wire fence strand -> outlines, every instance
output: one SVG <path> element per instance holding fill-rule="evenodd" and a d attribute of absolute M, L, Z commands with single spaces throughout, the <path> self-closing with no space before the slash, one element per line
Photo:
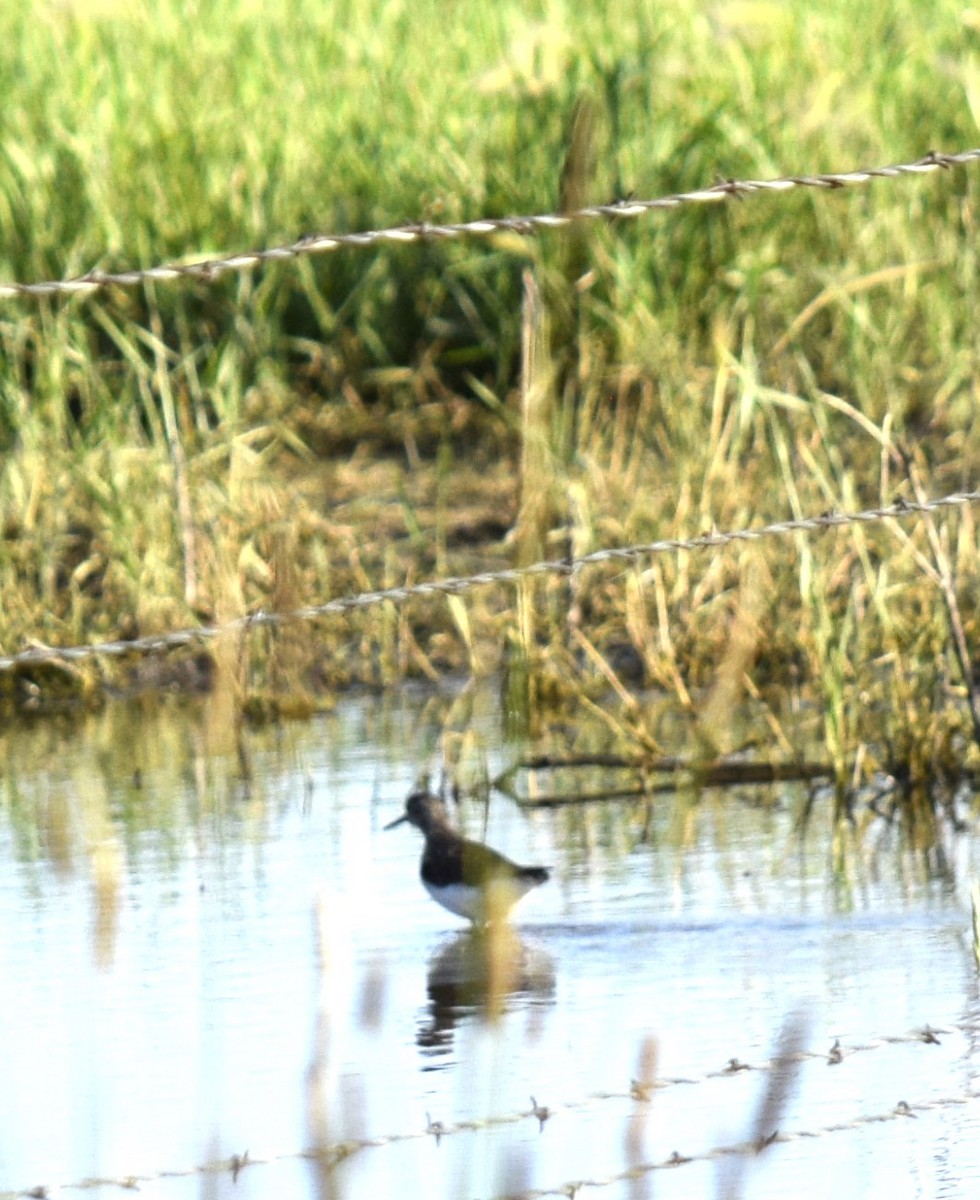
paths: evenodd
<path fill-rule="evenodd" d="M 563 1182 L 554 1186 L 530 1189 L 508 1194 L 505 1200 L 541 1200 L 545 1197 L 562 1196 L 573 1199 L 585 1189 L 599 1190 L 621 1183 L 641 1179 L 655 1172 L 674 1170 L 687 1165 L 735 1157 L 753 1157 L 772 1146 L 819 1138 L 836 1133 L 853 1131 L 898 1120 L 916 1119 L 920 1114 L 969 1105 L 980 1098 L 976 1093 L 961 1093 L 912 1103 L 900 1100 L 892 1107 L 882 1111 L 861 1114 L 851 1119 L 812 1128 L 785 1131 L 777 1130 L 762 1143 L 751 1140 L 713 1146 L 707 1150 L 686 1155 L 676 1151 L 663 1160 L 638 1163 L 601 1177 L 591 1177 Z"/>
<path fill-rule="evenodd" d="M 529 236 L 547 229 L 560 229 L 576 223 L 637 218 L 657 210 L 673 209 L 683 205 L 713 203 L 760 194 L 784 193 L 799 188 L 830 190 L 863 184 L 875 180 L 925 174 L 964 165 L 980 159 L 980 148 L 950 153 L 931 151 L 917 161 L 836 172 L 786 176 L 762 180 L 726 180 L 699 189 L 647 199 L 630 198 L 569 211 L 478 219 L 455 223 L 414 222 L 400 226 L 359 232 L 308 235 L 286 245 L 251 250 L 195 261 L 185 261 L 115 272 L 94 270 L 70 279 L 35 282 L 0 282 L 0 299 L 84 295 L 112 286 L 133 287 L 149 281 L 168 283 L 183 280 L 210 282 L 226 274 L 246 270 L 268 263 L 287 261 L 310 255 L 319 255 L 342 249 L 367 248 L 377 245 L 440 241 L 505 233 Z"/>
<path fill-rule="evenodd" d="M 610 562 L 630 562 L 664 553 L 702 550 L 758 541 L 797 532 L 825 530 L 937 512 L 942 509 L 968 505 L 980 501 L 980 491 L 968 491 L 923 501 L 899 500 L 890 505 L 856 512 L 833 512 L 781 521 L 759 527 L 706 534 L 686 539 L 672 538 L 648 543 L 599 550 L 582 556 L 542 561 L 522 567 L 502 569 L 355 594 L 283 612 L 259 611 L 230 621 L 177 630 L 167 633 L 64 647 L 34 645 L 18 653 L 0 656 L 0 672 L 51 661 L 76 662 L 97 656 L 150 655 L 231 634 L 242 633 L 348 613 L 386 603 L 401 603 L 420 597 L 462 594 L 487 585 L 512 583 L 547 574 L 571 574 L 592 565 Z"/>
<path fill-rule="evenodd" d="M 786 1067 L 786 1058 L 767 1059 L 752 1064 L 733 1058 L 720 1067 L 693 1076 L 658 1078 L 648 1084 L 632 1080 L 629 1090 L 599 1091 L 544 1106 L 533 1099 L 530 1107 L 456 1121 L 441 1121 L 425 1113 L 425 1123 L 399 1132 L 344 1140 L 324 1147 L 272 1153 L 247 1149 L 230 1156 L 187 1166 L 113 1176 L 91 1177 L 58 1184 L 44 1184 L 17 1191 L 0 1191 L 0 1200 L 46 1197 L 57 1191 L 87 1191 L 102 1187 L 130 1191 L 169 1179 L 230 1175 L 235 1182 L 244 1170 L 302 1160 L 314 1161 L 330 1169 L 358 1154 L 428 1137 L 439 1143 L 445 1138 L 534 1121 L 542 1133 L 547 1123 L 564 1115 L 614 1102 L 635 1106 L 645 1105 L 662 1091 L 678 1086 L 697 1086 L 721 1079 L 733 1079 L 747 1072 L 768 1072 Z M 664 1159 L 635 1163 L 607 1175 L 579 1179 L 516 1193 L 527 1200 L 556 1195 L 573 1196 L 584 1188 L 600 1189 L 651 1173 L 734 1156 L 759 1154 L 761 1146 L 752 1140 L 711 1146 L 685 1154 L 677 1150 Z M 980 1095 L 974 1090 L 912 1102 L 900 1100 L 887 1109 L 862 1113 L 816 1127 L 773 1131 L 764 1146 L 814 1139 L 976 1102 Z M 788 1057 L 795 1062 L 836 1066 L 853 1055 L 900 1045 L 918 1044 L 929 1047 L 940 1045 L 940 1038 L 959 1033 L 970 1039 L 977 1033 L 976 1023 L 967 1021 L 936 1029 L 928 1025 L 899 1034 L 884 1034 L 859 1043 L 842 1045 L 838 1040 L 828 1051 L 803 1051 Z"/>

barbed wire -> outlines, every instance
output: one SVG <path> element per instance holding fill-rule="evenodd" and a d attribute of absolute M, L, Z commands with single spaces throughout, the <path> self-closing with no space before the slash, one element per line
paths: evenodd
<path fill-rule="evenodd" d="M 560 229 L 579 222 L 636 218 L 656 210 L 672 209 L 685 204 L 712 203 L 764 193 L 782 193 L 798 188 L 833 190 L 881 179 L 923 174 L 966 164 L 980 158 L 980 148 L 952 153 L 933 151 L 913 162 L 809 175 L 792 175 L 763 180 L 725 180 L 700 189 L 647 199 L 629 198 L 564 212 L 477 219 L 458 223 L 434 223 L 419 221 L 395 227 L 358 232 L 307 235 L 288 245 L 245 251 L 198 261 L 185 261 L 115 272 L 92 271 L 70 279 L 28 283 L 0 282 L 0 299 L 86 294 L 111 286 L 132 287 L 148 281 L 167 282 L 194 278 L 208 283 L 225 274 L 245 270 L 267 263 L 290 261 L 302 256 L 323 254 L 343 248 L 365 248 L 380 244 L 399 244 L 511 233 L 526 237 L 546 229 Z"/>
<path fill-rule="evenodd" d="M 127 640 L 122 639 L 64 647 L 53 647 L 37 644 L 15 654 L 0 656 L 0 671 L 53 661 L 74 662 L 97 656 L 149 655 L 230 634 L 244 633 L 343 614 L 385 603 L 401 603 L 419 597 L 462 594 L 473 589 L 501 583 L 514 583 L 545 574 L 573 574 L 582 568 L 607 562 L 628 561 L 669 552 L 695 551 L 757 541 L 796 532 L 822 530 L 930 513 L 946 508 L 971 504 L 980 500 L 980 491 L 968 491 L 923 501 L 899 500 L 890 505 L 856 512 L 833 512 L 781 521 L 755 528 L 705 534 L 686 539 L 674 538 L 616 548 L 607 548 L 577 557 L 542 561 L 524 566 L 427 581 L 415 584 L 361 593 L 283 612 L 260 611 L 228 621 Z"/>
<path fill-rule="evenodd" d="M 737 1156 L 755 1156 L 768 1147 L 797 1141 L 813 1139 L 840 1132 L 847 1132 L 900 1119 L 917 1118 L 919 1114 L 969 1104 L 980 1098 L 978 1093 L 963 1093 L 956 1095 L 909 1103 L 901 1099 L 891 1108 L 880 1112 L 861 1114 L 852 1119 L 815 1128 L 786 1131 L 776 1130 L 763 1140 L 750 1140 L 712 1147 L 704 1151 L 684 1155 L 675 1150 L 668 1158 L 658 1161 L 637 1163 L 602 1177 L 577 1179 L 553 1186 L 508 1193 L 507 1200 L 540 1200 L 544 1197 L 563 1196 L 572 1200 L 584 1189 L 600 1189 L 631 1180 L 637 1180 L 658 1171 L 673 1170 L 683 1166 Z"/>
<path fill-rule="evenodd" d="M 661 1091 L 680 1086 L 693 1086 L 750 1072 L 768 1072 L 785 1068 L 788 1062 L 821 1062 L 835 1067 L 853 1055 L 901 1044 L 941 1045 L 940 1038 L 956 1032 L 975 1036 L 976 1022 L 955 1022 L 938 1029 L 928 1025 L 898 1034 L 884 1034 L 866 1041 L 842 1046 L 838 1039 L 827 1051 L 804 1051 L 751 1063 L 732 1058 L 722 1066 L 695 1076 L 660 1077 L 648 1082 L 632 1080 L 629 1090 L 596 1091 L 575 1099 L 544 1106 L 531 1097 L 531 1106 L 509 1112 L 451 1122 L 434 1119 L 427 1112 L 425 1125 L 398 1133 L 339 1141 L 327 1147 L 274 1154 L 254 1153 L 250 1150 L 196 1165 L 116 1176 L 94 1177 L 52 1185 L 37 1185 L 23 1190 L 0 1192 L 0 1200 L 39 1200 L 60 1191 L 89 1190 L 102 1186 L 137 1191 L 140 1186 L 168 1179 L 230 1174 L 235 1181 L 244 1169 L 300 1160 L 315 1161 L 331 1169 L 362 1151 L 428 1138 L 436 1139 L 535 1120 L 541 1130 L 553 1117 L 613 1101 L 645 1104 Z M 635 1164 L 603 1178 L 585 1179 L 519 1193 L 526 1200 L 553 1195 L 573 1196 L 582 1188 L 600 1188 L 651 1172 L 733 1155 L 758 1153 L 760 1146 L 753 1142 L 740 1142 L 686 1155 L 676 1152 L 662 1161 Z M 868 1113 L 813 1129 L 775 1132 L 765 1146 L 822 1136 L 980 1100 L 980 1093 L 969 1092 L 912 1103 L 902 1101 L 882 1112 Z"/>

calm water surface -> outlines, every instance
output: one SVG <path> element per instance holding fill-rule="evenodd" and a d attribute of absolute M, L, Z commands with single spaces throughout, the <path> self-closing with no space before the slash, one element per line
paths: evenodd
<path fill-rule="evenodd" d="M 972 832 L 948 841 L 946 869 L 932 872 L 874 830 L 834 876 L 825 816 L 818 814 L 804 843 L 793 829 L 801 795 L 792 788 L 658 799 L 644 839 L 642 818 L 626 804 L 524 813 L 502 795 L 462 807 L 464 828 L 522 861 L 551 864 L 554 879 L 525 900 L 506 959 L 513 966 L 499 1021 L 486 1022 L 482 950 L 423 890 L 416 876 L 421 837 L 408 825 L 384 834 L 422 768 L 436 768 L 444 751 L 500 771 L 522 751 L 502 738 L 492 703 L 476 704 L 446 737 L 443 705 L 408 693 L 398 699 L 349 701 L 328 718 L 244 735 L 252 781 L 211 707 L 185 712 L 116 708 L 65 730 L 50 722 L 0 735 L 0 1062 L 0 1193 L 104 1179 L 85 1195 L 115 1196 L 128 1178 L 150 1197 L 497 1196 L 594 1180 L 594 1196 L 977 1196 L 980 1185 L 980 1006 L 970 930 L 968 884 L 980 874 Z M 795 1014 L 809 1058 L 790 1077 L 784 1103 L 760 1130 L 816 1134 L 772 1147 L 756 1160 L 708 1152 L 758 1137 L 757 1114 L 771 1074 L 724 1067 L 766 1063 Z M 334 1171 L 320 1171 L 301 1152 L 347 1142 L 352 1152 Z M 632 1164 L 665 1161 L 675 1152 L 697 1161 L 610 1183 Z M 645 1104 L 629 1097 L 632 1078 L 670 1081 Z M 247 1152 L 241 1172 L 199 1169 Z M 938 1031 L 938 1044 L 905 1037 L 927 1025 Z M 875 1122 L 905 1100 L 916 1115 Z M 543 1124 L 531 1112 L 531 1096 L 552 1112 Z M 825 1059 L 838 1038 L 845 1058 L 834 1066 Z"/>

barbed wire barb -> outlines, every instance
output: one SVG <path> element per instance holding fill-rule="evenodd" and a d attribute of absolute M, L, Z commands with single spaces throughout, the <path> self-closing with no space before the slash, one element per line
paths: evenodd
<path fill-rule="evenodd" d="M 517 583 L 528 578 L 549 574 L 567 575 L 588 566 L 617 561 L 627 562 L 663 553 L 690 551 L 722 547 L 737 542 L 752 542 L 797 532 L 823 530 L 935 512 L 943 508 L 968 505 L 980 501 L 980 491 L 970 491 L 922 501 L 899 500 L 890 505 L 856 512 L 828 513 L 776 522 L 764 526 L 702 535 L 686 539 L 670 538 L 650 543 L 603 549 L 579 557 L 541 561 L 522 567 L 508 568 L 365 592 L 283 612 L 258 611 L 229 621 L 126 640 L 117 640 L 59 648 L 36 644 L 18 653 L 0 656 L 0 672 L 52 661 L 75 662 L 97 656 L 149 655 L 235 632 L 247 633 L 258 628 L 276 627 L 346 613 L 388 602 L 399 603 L 423 596 L 459 595 L 473 589 L 500 583 Z"/>
<path fill-rule="evenodd" d="M 256 249 L 197 261 L 176 262 L 110 273 L 96 269 L 74 278 L 36 282 L 0 282 L 0 299 L 84 295 L 112 286 L 132 288 L 148 281 L 171 282 L 188 279 L 210 282 L 230 272 L 242 271 L 270 262 L 293 260 L 302 256 L 328 253 L 343 248 L 364 248 L 386 243 L 399 244 L 511 233 L 526 237 L 545 229 L 564 228 L 573 223 L 637 218 L 656 210 L 671 209 L 690 203 L 714 203 L 761 193 L 783 193 L 798 188 L 834 190 L 875 180 L 925 174 L 980 160 L 980 148 L 951 153 L 932 151 L 912 162 L 837 172 L 785 176 L 766 180 L 726 180 L 704 188 L 647 199 L 629 198 L 570 211 L 478 219 L 455 223 L 412 222 L 401 226 L 357 232 L 307 235 L 287 245 Z"/>

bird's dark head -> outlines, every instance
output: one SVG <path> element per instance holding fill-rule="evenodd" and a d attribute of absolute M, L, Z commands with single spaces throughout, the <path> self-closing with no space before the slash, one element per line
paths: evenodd
<path fill-rule="evenodd" d="M 405 812 L 383 828 L 389 830 L 406 822 L 412 824 L 426 835 L 432 828 L 449 825 L 444 803 L 440 798 L 426 791 L 412 792 L 406 801 Z"/>

